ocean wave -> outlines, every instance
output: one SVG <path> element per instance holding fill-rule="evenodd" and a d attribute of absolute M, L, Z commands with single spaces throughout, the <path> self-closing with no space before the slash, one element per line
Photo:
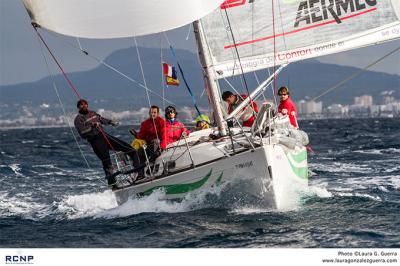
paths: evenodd
<path fill-rule="evenodd" d="M 356 173 L 361 174 L 370 173 L 374 171 L 374 169 L 371 164 L 348 163 L 340 162 L 332 162 L 334 163 L 328 162 L 330 163 L 327 162 L 323 163 L 310 163 L 309 166 L 315 174 L 315 171 L 319 171 L 333 173 Z"/>
<path fill-rule="evenodd" d="M 218 196 L 223 189 L 223 185 L 218 187 L 210 187 L 203 189 L 201 189 L 195 192 L 187 194 L 180 202 L 165 200 L 165 192 L 162 190 L 157 190 L 148 196 L 139 198 L 132 198 L 120 206 L 107 210 L 105 210 L 95 215 L 94 218 L 104 218 L 111 219 L 117 217 L 124 217 L 134 215 L 141 213 L 146 213 L 150 212 L 155 213 L 173 213 L 186 212 L 209 207 L 213 204 L 207 201 L 207 196 L 212 195 Z"/>
<path fill-rule="evenodd" d="M 0 217 L 20 216 L 26 219 L 31 219 L 35 220 L 48 215 L 47 206 L 46 204 L 36 202 L 29 194 L 22 194 L 22 193 L 15 195 L 11 196 L 6 192 L 0 192 Z"/>
<path fill-rule="evenodd" d="M 73 219 L 91 217 L 105 210 L 115 208 L 117 204 L 114 194 L 109 190 L 102 192 L 98 192 L 79 195 L 73 195 L 65 196 L 62 201 L 56 204 L 58 213 L 63 216 L 65 216 L 69 219 Z"/>

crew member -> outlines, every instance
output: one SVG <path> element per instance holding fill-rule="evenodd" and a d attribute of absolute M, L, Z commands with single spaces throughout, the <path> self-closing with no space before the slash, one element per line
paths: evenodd
<path fill-rule="evenodd" d="M 189 131 L 184 125 L 184 124 L 177 120 L 177 116 L 178 114 L 175 107 L 171 106 L 168 106 L 165 110 L 165 116 L 166 120 L 165 127 L 165 137 L 161 142 L 161 147 L 162 149 L 166 149 L 167 145 L 176 141 L 177 141 L 183 137 L 185 137 L 189 136 Z"/>
<path fill-rule="evenodd" d="M 278 108 L 278 112 L 284 115 L 288 115 L 291 125 L 295 127 L 296 128 L 298 128 L 297 119 L 296 120 L 297 111 L 296 107 L 292 100 L 290 98 L 290 93 L 288 88 L 286 87 L 282 87 L 278 90 L 278 94 L 280 97 L 280 103 Z"/>
<path fill-rule="evenodd" d="M 106 124 L 115 127 L 119 125 L 120 122 L 104 118 L 95 112 L 88 109 L 89 106 L 87 101 L 81 98 L 77 103 L 77 107 L 79 112 L 74 121 L 74 125 L 81 137 L 87 140 L 91 146 L 94 152 L 101 161 L 105 172 L 108 185 L 112 186 L 116 186 L 116 179 L 114 173 L 109 151 L 110 149 L 124 152 L 131 156 L 132 149 L 129 144 L 109 134 L 104 131 L 102 125 Z"/>
<path fill-rule="evenodd" d="M 242 120 L 242 125 L 245 127 L 251 127 L 253 124 L 256 118 L 255 114 L 259 112 L 259 110 L 257 104 L 252 99 L 251 101 L 251 105 L 249 104 L 244 107 L 240 113 L 241 113 L 239 119 Z M 227 102 L 229 106 L 228 107 L 228 112 L 229 114 L 233 112 L 243 101 L 243 100 L 247 98 L 247 95 L 243 94 L 242 95 L 234 94 L 230 91 L 225 91 L 222 95 L 222 97 L 223 101 Z"/>
<path fill-rule="evenodd" d="M 160 117 L 160 111 L 158 106 L 154 105 L 150 107 L 149 114 L 149 118 L 141 123 L 139 132 L 136 132 L 133 128 L 129 131 L 134 135 L 136 139 L 131 144 L 138 152 L 138 157 L 135 158 L 134 163 L 135 167 L 143 166 L 146 161 L 146 155 L 142 145 L 146 144 L 146 152 L 150 161 L 153 162 L 160 154 L 160 142 L 165 136 L 165 123 L 164 119 Z"/>
<path fill-rule="evenodd" d="M 208 116 L 203 114 L 200 114 L 195 120 L 196 124 L 196 128 L 195 126 L 194 131 L 198 131 L 202 130 L 207 129 L 210 127 L 210 120 Z"/>

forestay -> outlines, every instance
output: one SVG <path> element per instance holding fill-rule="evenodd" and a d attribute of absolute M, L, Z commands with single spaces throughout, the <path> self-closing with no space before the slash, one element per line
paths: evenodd
<path fill-rule="evenodd" d="M 274 0 L 274 14 L 272 13 L 272 0 L 227 0 L 215 11 L 202 19 L 201 22 L 210 51 L 214 67 L 219 78 L 240 74 L 241 70 L 234 47 L 238 49 L 243 71 L 248 72 L 274 66 L 274 40 L 275 38 L 276 64 L 282 64 L 339 52 L 395 39 L 400 37 L 400 1 L 394 0 Z M 275 19 L 275 37 L 273 33 L 273 15 Z M 234 43 L 229 29 L 231 28 L 235 39 Z M 228 24 L 227 14 L 230 22 L 230 28 Z"/>
<path fill-rule="evenodd" d="M 224 0 L 170 0 L 166 1 L 154 0 L 49 0 L 22 0 L 33 22 L 37 23 L 44 28 L 65 35 L 86 38 L 95 38 L 99 39 L 116 38 L 144 35 L 165 31 L 185 25 L 194 21 L 202 17 L 216 9 Z"/>

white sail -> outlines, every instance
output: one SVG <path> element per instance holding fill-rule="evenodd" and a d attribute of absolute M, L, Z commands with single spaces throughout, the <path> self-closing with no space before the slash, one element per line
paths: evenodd
<path fill-rule="evenodd" d="M 278 65 L 348 50 L 395 39 L 400 37 L 400 1 L 396 0 L 274 0 L 274 13 L 271 0 L 226 0 L 220 8 L 202 19 L 201 21 L 213 62 L 214 68 L 219 78 L 240 74 L 241 70 L 235 49 L 236 46 L 241 62 L 241 66 L 245 72 L 253 71 L 273 66 L 274 62 L 274 39 L 275 41 L 275 60 Z M 275 27 L 273 27 L 273 15 L 275 19 Z"/>
<path fill-rule="evenodd" d="M 165 31 L 185 25 L 194 21 L 206 15 L 216 9 L 224 0 L 171 0 L 167 1 L 153 0 L 56 0 L 22 0 L 33 22 L 37 23 L 44 28 L 65 35 L 86 38 L 96 38 L 100 39 L 115 38 L 144 35 Z"/>

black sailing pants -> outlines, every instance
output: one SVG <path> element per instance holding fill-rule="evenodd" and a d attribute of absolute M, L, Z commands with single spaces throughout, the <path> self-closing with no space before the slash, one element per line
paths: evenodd
<path fill-rule="evenodd" d="M 120 151 L 126 153 L 134 161 L 136 160 L 137 154 L 135 150 L 127 143 L 109 134 L 105 133 L 106 139 L 107 137 L 108 143 L 104 137 L 101 133 L 94 136 L 91 136 L 88 140 L 94 152 L 101 161 L 105 172 L 106 176 L 112 174 L 112 164 L 109 151 L 111 149 L 115 151 Z M 111 144 L 109 146 L 108 142 Z"/>

